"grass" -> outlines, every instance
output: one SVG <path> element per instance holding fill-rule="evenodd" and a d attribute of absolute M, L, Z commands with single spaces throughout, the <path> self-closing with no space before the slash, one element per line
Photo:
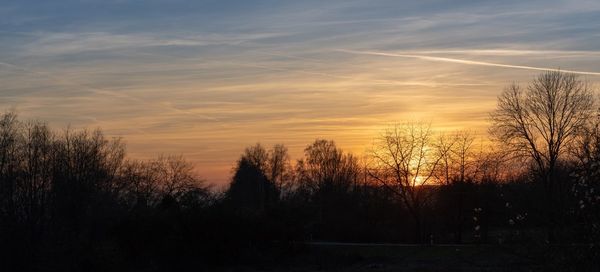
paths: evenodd
<path fill-rule="evenodd" d="M 223 268 L 223 271 L 349 271 L 495 271 L 595 271 L 595 267 L 592 261 L 577 257 L 584 249 L 577 247 L 561 247 L 513 245 L 508 246 L 490 245 L 454 245 L 438 246 L 416 245 L 397 246 L 389 245 L 350 245 L 338 244 L 326 245 L 310 245 L 301 252 L 285 260 L 280 260 L 254 265 Z"/>

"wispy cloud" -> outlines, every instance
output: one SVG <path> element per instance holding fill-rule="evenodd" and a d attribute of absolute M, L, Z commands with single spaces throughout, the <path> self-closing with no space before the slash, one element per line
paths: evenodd
<path fill-rule="evenodd" d="M 188 154 L 208 180 L 227 181 L 230 167 L 245 145 L 258 141 L 268 144 L 283 142 L 289 146 L 293 157 L 302 154 L 303 146 L 318 137 L 334 138 L 345 149 L 361 152 L 382 124 L 407 118 L 431 119 L 436 126 L 451 129 L 468 127 L 485 132 L 487 112 L 494 107 L 497 94 L 507 82 L 529 80 L 537 72 L 562 68 L 597 79 L 600 69 L 599 2 L 591 0 L 475 1 L 391 1 L 347 0 L 267 1 L 261 0 L 227 1 L 181 1 L 178 5 L 157 1 L 99 1 L 91 6 L 89 1 L 74 1 L 56 13 L 56 3 L 14 4 L 0 8 L 0 108 L 16 106 L 26 117 L 44 118 L 56 125 L 102 126 L 109 134 L 126 137 L 132 156 L 142 157 L 164 152 Z"/>
<path fill-rule="evenodd" d="M 121 100 L 124 99 L 132 103 L 149 107 L 156 107 L 180 114 L 193 115 L 200 118 L 204 118 L 210 120 L 216 120 L 216 118 L 210 116 L 202 115 L 185 110 L 179 109 L 171 106 L 167 103 L 165 103 L 150 101 L 135 97 L 126 93 L 122 92 L 113 91 L 91 86 L 60 77 L 47 72 L 43 72 L 27 68 L 4 62 L 0 62 L 0 65 L 7 67 L 33 75 L 46 78 L 59 85 L 75 88 L 79 90 L 92 92 L 94 95 L 106 96 Z"/>
<path fill-rule="evenodd" d="M 547 71 L 561 71 L 569 73 L 587 75 L 600 76 L 600 72 L 584 71 L 573 70 L 552 68 L 518 65 L 506 64 L 489 62 L 477 61 L 462 59 L 442 57 L 437 57 L 424 55 L 408 54 L 401 54 L 381 52 L 371 51 L 360 51 L 341 49 L 336 50 L 338 51 L 353 54 L 372 55 L 379 56 L 394 57 L 407 58 L 411 58 L 429 61 L 454 63 L 461 64 L 470 65 L 485 66 L 505 68 L 522 69 L 530 70 Z"/>
<path fill-rule="evenodd" d="M 126 34 L 116 34 L 105 32 L 83 32 L 79 33 L 38 33 L 33 41 L 29 43 L 25 46 L 25 51 L 27 55 L 52 55 L 71 54 L 94 51 L 107 51 L 123 49 L 135 49 L 166 46 L 195 46 L 218 45 L 237 45 L 251 41 L 287 35 L 282 33 L 255 33 L 227 34 L 185 34 L 164 36 L 155 34 L 144 34 L 140 33 Z"/>
<path fill-rule="evenodd" d="M 464 55 L 487 56 L 539 56 L 582 57 L 589 56 L 596 57 L 600 57 L 600 51 L 572 50 L 534 50 L 512 49 L 464 49 L 460 50 L 452 49 L 447 49 L 443 50 L 428 50 L 408 51 L 396 52 L 393 54 L 410 55 L 441 54 L 455 54 Z"/>

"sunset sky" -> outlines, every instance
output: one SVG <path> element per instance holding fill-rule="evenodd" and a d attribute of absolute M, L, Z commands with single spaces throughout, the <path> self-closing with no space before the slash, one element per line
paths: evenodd
<path fill-rule="evenodd" d="M 246 146 L 259 142 L 267 146 L 277 143 L 287 144 L 294 159 L 300 157 L 304 147 L 317 138 L 333 139 L 342 148 L 359 154 L 369 147 L 373 139 L 386 124 L 408 120 L 424 120 L 441 130 L 472 129 L 485 136 L 488 116 L 504 86 L 514 81 L 525 83 L 545 69 L 560 69 L 577 73 L 592 84 L 600 83 L 600 1 L 395 1 L 359 0 L 337 1 L 263 1 L 249 0 L 179 1 L 128 0 L 82 1 L 4 1 L 0 7 L 0 111 L 15 109 L 23 119 L 42 119 L 54 127 L 102 128 L 108 136 L 124 137 L 131 158 L 150 158 L 162 154 L 181 154 L 196 164 L 200 174 L 210 182 L 223 183 L 228 180 L 234 162 Z"/>

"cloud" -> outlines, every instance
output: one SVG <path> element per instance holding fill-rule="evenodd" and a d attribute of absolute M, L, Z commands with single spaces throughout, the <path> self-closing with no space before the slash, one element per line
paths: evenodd
<path fill-rule="evenodd" d="M 218 45 L 239 45 L 246 42 L 263 39 L 277 37 L 289 34 L 275 33 L 257 33 L 225 34 L 193 34 L 187 35 L 181 34 L 174 37 L 170 35 L 136 33 L 130 34 L 116 34 L 105 32 L 82 32 L 78 33 L 45 33 L 37 34 L 34 40 L 25 46 L 25 51 L 27 55 L 39 56 L 40 55 L 52 55 L 73 54 L 94 51 L 107 51 L 125 49 L 135 49 L 152 47 L 171 46 L 195 46 Z"/>
<path fill-rule="evenodd" d="M 600 57 L 600 51 L 572 50 L 532 50 L 510 49 L 465 49 L 461 50 L 451 49 L 443 49 L 439 50 L 425 50 L 396 52 L 396 54 L 414 55 L 433 54 L 457 54 L 464 55 L 487 56 L 547 56 L 549 55 L 565 57 L 586 57 L 584 56 Z"/>
<path fill-rule="evenodd" d="M 106 96 L 116 99 L 121 100 L 125 99 L 131 103 L 148 107 L 155 107 L 165 109 L 174 113 L 194 116 L 197 118 L 210 120 L 214 121 L 218 119 L 208 115 L 202 115 L 186 110 L 177 108 L 172 106 L 168 103 L 163 103 L 159 101 L 150 101 L 135 97 L 126 93 L 108 90 L 90 86 L 57 76 L 47 72 L 43 72 L 26 68 L 9 63 L 4 62 L 0 62 L 0 65 L 12 68 L 16 70 L 40 77 L 46 78 L 58 85 L 74 88 L 81 91 L 82 90 L 88 91 L 95 95 Z"/>
<path fill-rule="evenodd" d="M 589 75 L 596 76 L 600 76 L 600 72 L 583 71 L 551 68 L 517 65 L 505 64 L 489 62 L 477 61 L 462 59 L 442 57 L 437 57 L 424 55 L 408 54 L 401 54 L 381 52 L 369 51 L 360 51 L 341 49 L 336 50 L 338 51 L 353 54 L 371 55 L 392 57 L 411 58 L 429 61 L 455 63 L 469 65 L 485 66 L 505 68 L 522 69 L 530 70 L 549 71 L 559 71 L 576 74 Z"/>
<path fill-rule="evenodd" d="M 152 156 L 161 152 L 189 154 L 209 180 L 225 181 L 229 176 L 229 168 L 245 145 L 260 141 L 267 145 L 282 142 L 289 146 L 293 157 L 301 155 L 304 146 L 317 137 L 333 138 L 344 148 L 359 152 L 370 142 L 381 124 L 415 117 L 433 121 L 436 126 L 455 129 L 466 127 L 485 130 L 487 111 L 494 106 L 497 94 L 506 82 L 530 79 L 534 71 L 553 70 L 545 67 L 563 67 L 597 77 L 600 42 L 597 32 L 600 22 L 595 14 L 600 7 L 599 1 L 454 1 L 371 1 L 367 0 L 335 1 L 275 1 L 247 0 L 234 3 L 215 1 L 191 1 L 176 5 L 172 3 L 135 1 L 107 2 L 97 5 L 71 3 L 58 13 L 55 3 L 30 5 L 17 3 L 15 8 L 0 7 L 0 60 L 0 107 L 16 106 L 28 117 L 48 119 L 53 125 L 102 126 L 109 135 L 123 136 L 128 142 L 132 156 Z M 338 47 L 353 50 L 331 52 Z"/>

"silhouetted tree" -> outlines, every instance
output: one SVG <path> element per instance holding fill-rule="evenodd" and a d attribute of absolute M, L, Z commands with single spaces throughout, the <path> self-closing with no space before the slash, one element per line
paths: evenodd
<path fill-rule="evenodd" d="M 124 163 L 119 178 L 123 188 L 122 197 L 128 206 L 141 208 L 153 206 L 160 200 L 160 194 L 161 194 L 159 181 L 156 169 L 152 163 L 135 160 L 129 160 Z"/>
<path fill-rule="evenodd" d="M 36 246 L 42 238 L 43 232 L 48 226 L 50 218 L 50 201 L 49 190 L 51 183 L 51 161 L 53 157 L 52 135 L 45 124 L 38 122 L 25 123 L 18 121 L 15 113 L 9 112 L 0 117 L 0 238 L 8 238 L 1 243 L 17 246 L 10 253 L 5 255 L 22 254 L 34 256 L 37 250 Z M 8 258 L 13 262 L 17 259 Z"/>
<path fill-rule="evenodd" d="M 194 166 L 183 158 L 182 156 L 160 156 L 157 160 L 149 162 L 158 180 L 158 189 L 162 197 L 170 197 L 178 201 L 182 196 L 191 190 L 202 188 L 203 182 L 194 171 Z"/>
<path fill-rule="evenodd" d="M 344 153 L 341 149 L 337 148 L 334 142 L 321 139 L 318 139 L 304 149 L 305 154 L 304 159 L 298 161 L 296 166 L 297 192 L 307 197 L 306 201 L 314 202 L 317 208 L 317 224 L 333 229 L 339 229 L 339 225 L 343 225 L 343 221 L 347 212 L 348 203 L 351 202 L 350 194 L 357 184 L 360 174 L 361 169 L 356 158 L 352 154 Z"/>
<path fill-rule="evenodd" d="M 40 233 L 47 223 L 49 215 L 50 187 L 52 183 L 52 168 L 47 166 L 52 164 L 53 154 L 53 143 L 54 139 L 53 135 L 49 129 L 45 124 L 37 122 L 31 122 L 24 125 L 24 132 L 22 152 L 22 157 L 20 176 L 17 180 L 18 203 L 17 211 L 21 216 L 26 225 L 30 226 L 32 234 L 38 240 Z"/>
<path fill-rule="evenodd" d="M 155 205 L 164 199 L 169 198 L 178 201 L 185 195 L 191 191 L 204 191 L 207 189 L 202 179 L 197 174 L 194 169 L 194 165 L 187 161 L 181 156 L 159 156 L 156 160 L 140 161 L 131 160 L 124 163 L 121 168 L 119 176 L 119 181 L 122 186 L 123 197 L 128 201 L 129 205 L 136 206 L 136 205 L 149 206 Z"/>
<path fill-rule="evenodd" d="M 345 154 L 341 149 L 337 148 L 334 142 L 325 140 L 319 139 L 305 149 L 305 158 L 297 162 L 297 177 L 300 184 L 312 192 L 345 192 L 349 191 L 357 180 L 360 172 L 360 167 L 356 158 L 351 154 Z"/>
<path fill-rule="evenodd" d="M 255 144 L 255 145 L 247 147 L 244 152 L 243 156 L 247 162 L 253 165 L 258 169 L 264 173 L 268 173 L 269 153 L 260 143 Z"/>
<path fill-rule="evenodd" d="M 440 164 L 437 170 L 436 179 L 442 184 L 446 184 L 448 185 L 454 182 L 464 182 L 470 180 L 475 180 L 479 171 L 478 166 L 478 154 L 475 149 L 474 143 L 475 139 L 471 131 L 458 131 L 453 134 L 447 135 L 441 135 L 437 140 L 435 146 L 440 157 Z"/>
<path fill-rule="evenodd" d="M 474 138 L 470 132 L 466 131 L 459 131 L 450 135 L 441 135 L 437 140 L 435 147 L 440 158 L 439 168 L 436 171 L 436 179 L 442 187 L 438 201 L 442 201 L 448 210 L 446 214 L 454 230 L 455 243 L 462 243 L 462 234 L 467 217 L 466 205 L 467 191 L 475 180 L 478 170 L 477 168 L 478 164 L 473 146 L 474 142 Z M 471 211 L 474 208 L 470 207 Z"/>
<path fill-rule="evenodd" d="M 593 246 L 589 252 L 593 254 L 594 259 L 600 257 L 600 250 L 597 249 L 600 244 L 600 118 L 596 117 L 592 125 L 585 129 L 585 131 L 573 151 L 573 155 L 577 158 L 577 165 L 574 172 L 575 182 L 573 188 L 573 192 L 575 196 L 575 201 L 573 209 L 580 218 L 582 223 L 580 229 L 584 239 Z"/>
<path fill-rule="evenodd" d="M 284 193 L 284 190 L 289 190 L 290 183 L 292 176 L 291 170 L 290 160 L 287 147 L 281 144 L 277 144 L 269 151 L 268 158 L 268 170 L 267 175 L 269 180 L 275 185 L 277 189 L 280 193 Z"/>
<path fill-rule="evenodd" d="M 332 141 L 318 139 L 305 148 L 303 157 L 292 168 L 287 148 L 280 144 L 266 150 L 260 143 L 246 148 L 234 166 L 231 186 L 223 193 L 211 191 L 197 174 L 193 165 L 181 156 L 162 156 L 148 160 L 127 159 L 124 144 L 117 138 L 106 137 L 101 131 L 77 130 L 53 131 L 45 123 L 37 121 L 21 122 L 13 112 L 0 115 L 0 262 L 2 266 L 24 270 L 170 270 L 209 269 L 216 264 L 255 264 L 280 259 L 301 250 L 313 250 L 296 242 L 308 239 L 347 242 L 405 242 L 413 239 L 423 243 L 425 231 L 438 242 L 486 242 L 486 234 L 505 242 L 523 242 L 543 221 L 532 212 L 541 194 L 529 180 L 518 161 L 505 159 L 511 155 L 503 146 L 486 146 L 481 151 L 475 146 L 473 134 L 463 132 L 437 137 L 428 125 L 409 123 L 388 128 L 378 140 L 364 165 L 352 154 L 344 152 Z M 580 126 L 580 133 L 569 140 L 570 158 L 563 149 L 551 177 L 562 182 L 572 179 L 566 175 L 574 169 L 573 199 L 568 199 L 571 213 L 563 221 L 572 235 L 569 242 L 584 242 L 594 245 L 582 255 L 597 258 L 599 211 L 600 135 L 597 123 L 592 126 Z M 461 234 L 470 230 L 475 238 L 469 241 Z M 406 224 L 406 218 L 412 219 L 415 224 Z"/>
<path fill-rule="evenodd" d="M 227 194 L 236 206 L 252 211 L 259 212 L 264 212 L 266 207 L 271 205 L 277 201 L 279 197 L 279 192 L 277 187 L 267 175 L 271 172 L 269 152 L 259 144 L 247 148 L 239 160 L 234 170 L 234 175 L 229 189 Z"/>
<path fill-rule="evenodd" d="M 415 227 L 415 239 L 421 242 L 421 234 L 422 212 L 429 199 L 429 192 L 425 186 L 431 184 L 442 159 L 451 146 L 446 146 L 442 149 L 436 149 L 432 133 L 429 125 L 413 123 L 407 123 L 396 125 L 385 130 L 376 143 L 371 152 L 372 161 L 369 167 L 369 175 L 378 182 L 397 195 L 409 211 L 413 219 Z"/>
<path fill-rule="evenodd" d="M 566 181 L 553 178 L 559 161 L 565 154 L 565 148 L 572 143 L 589 121 L 594 103 L 592 92 L 589 86 L 575 75 L 556 71 L 542 73 L 530 83 L 525 90 L 520 86 L 512 83 L 499 97 L 496 111 L 491 114 L 493 124 L 491 130 L 492 134 L 509 148 L 514 155 L 525 156 L 533 161 L 533 169 L 538 179 L 542 182 L 545 193 L 549 232 L 549 239 L 553 240 L 552 227 L 562 220 L 555 216 L 563 214 Z"/>
<path fill-rule="evenodd" d="M 0 208 L 3 216 L 14 219 L 16 210 L 15 208 L 16 180 L 19 169 L 19 160 L 22 158 L 20 154 L 21 150 L 19 144 L 21 141 L 21 124 L 17 119 L 16 113 L 8 112 L 1 116 L 0 123 L 0 199 L 1 203 Z"/>

